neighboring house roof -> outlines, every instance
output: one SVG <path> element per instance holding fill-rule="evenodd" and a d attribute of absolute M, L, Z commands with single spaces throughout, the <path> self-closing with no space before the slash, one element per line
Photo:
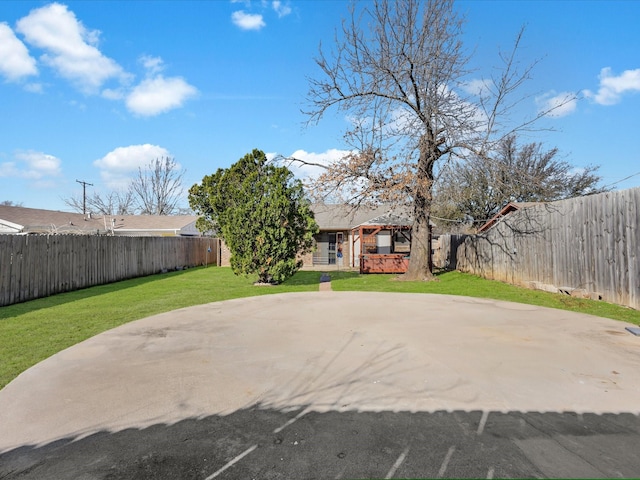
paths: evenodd
<path fill-rule="evenodd" d="M 513 212 L 514 211 L 533 206 L 541 204 L 538 202 L 511 202 L 506 205 L 495 215 L 477 230 L 479 233 L 485 231 L 489 229 L 494 225 L 503 217 Z"/>
<path fill-rule="evenodd" d="M 7 220 L 0 219 L 0 234 L 3 233 L 18 233 L 22 231 L 23 226 L 9 221 Z"/>
<path fill-rule="evenodd" d="M 82 234 L 111 233 L 118 235 L 200 235 L 194 224 L 198 217 L 194 215 L 159 216 L 155 215 L 103 215 L 78 213 L 0 205 L 0 233 Z M 348 230 L 361 225 L 395 225 L 408 226 L 412 224 L 410 215 L 399 215 L 387 205 L 354 209 L 347 205 L 329 204 L 314 204 L 312 208 L 320 230 Z"/>
<path fill-rule="evenodd" d="M 196 229 L 195 224 L 198 217 L 193 215 L 117 215 L 115 216 L 107 216 L 107 218 L 115 220 L 113 223 L 114 232 L 122 234 L 163 233 L 181 235 L 200 235 L 200 232 Z"/>
<path fill-rule="evenodd" d="M 160 216 L 156 215 L 102 215 L 77 213 L 9 206 L 0 206 L 0 233 L 67 233 L 84 234 L 112 232 L 116 234 L 148 234 L 199 235 L 194 225 L 198 217 L 193 215 Z"/>

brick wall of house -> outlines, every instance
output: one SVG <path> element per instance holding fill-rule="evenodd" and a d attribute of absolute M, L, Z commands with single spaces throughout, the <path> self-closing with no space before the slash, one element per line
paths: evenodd
<path fill-rule="evenodd" d="M 219 265 L 225 267 L 230 267 L 230 261 L 231 253 L 229 249 L 221 239 L 220 254 L 220 261 Z M 310 252 L 300 257 L 303 261 L 303 266 L 307 267 L 313 265 L 313 254 L 314 253 Z"/>
<path fill-rule="evenodd" d="M 302 259 L 304 267 L 308 267 L 313 266 L 313 252 L 309 252 L 299 257 Z"/>
<path fill-rule="evenodd" d="M 225 267 L 229 267 L 230 265 L 230 261 L 231 253 L 229 249 L 226 245 L 224 241 L 220 240 L 220 260 L 219 265 Z"/>

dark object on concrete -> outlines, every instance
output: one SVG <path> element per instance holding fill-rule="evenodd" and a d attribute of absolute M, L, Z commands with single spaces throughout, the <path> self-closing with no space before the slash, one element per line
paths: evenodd
<path fill-rule="evenodd" d="M 633 335 L 640 336 L 640 327 L 626 327 L 626 330 L 633 334 Z"/>
<path fill-rule="evenodd" d="M 323 273 L 320 279 L 321 284 L 322 283 L 326 282 L 330 282 L 331 280 L 330 276 L 328 274 L 324 273 Z"/>

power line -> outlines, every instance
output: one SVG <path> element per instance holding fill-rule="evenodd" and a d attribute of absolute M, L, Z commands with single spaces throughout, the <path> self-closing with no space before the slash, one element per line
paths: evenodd
<path fill-rule="evenodd" d="M 638 175 L 640 175 L 640 172 L 637 172 L 633 174 L 626 177 L 622 179 L 607 185 L 602 188 L 607 188 L 613 186 L 629 179 Z"/>
<path fill-rule="evenodd" d="M 76 182 L 82 184 L 83 186 L 83 214 L 86 214 L 86 187 L 89 186 L 93 186 L 93 184 L 91 184 L 85 181 L 76 180 Z"/>

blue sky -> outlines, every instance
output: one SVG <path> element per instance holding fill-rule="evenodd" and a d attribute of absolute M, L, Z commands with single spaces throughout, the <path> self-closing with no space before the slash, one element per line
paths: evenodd
<path fill-rule="evenodd" d="M 67 1 L 63 2 L 1 0 L 0 9 L 0 201 L 9 200 L 34 208 L 67 209 L 60 197 L 80 196 L 82 189 L 76 179 L 94 184 L 89 191 L 105 192 L 122 187 L 140 166 L 159 156 L 173 156 L 184 170 L 186 188 L 221 167 L 229 166 L 252 149 L 319 161 L 330 160 L 346 148 L 340 136 L 348 121 L 334 111 L 318 125 L 306 126 L 303 113 L 309 77 L 320 74 L 313 60 L 320 42 L 329 47 L 342 18 L 348 14 L 348 2 L 339 0 L 228 1 L 224 0 Z M 532 95 L 520 108 L 529 114 L 566 92 L 580 92 L 580 99 L 540 125 L 557 131 L 529 135 L 526 141 L 541 141 L 549 148 L 558 147 L 565 159 L 577 167 L 599 164 L 603 182 L 621 189 L 640 186 L 640 13 L 640 1 L 485 1 L 459 1 L 455 7 L 466 15 L 465 46 L 475 52 L 474 66 L 486 74 L 497 61 L 498 48 L 509 49 L 522 24 L 527 27 L 519 58 L 525 63 L 542 59 L 524 92 Z"/>

